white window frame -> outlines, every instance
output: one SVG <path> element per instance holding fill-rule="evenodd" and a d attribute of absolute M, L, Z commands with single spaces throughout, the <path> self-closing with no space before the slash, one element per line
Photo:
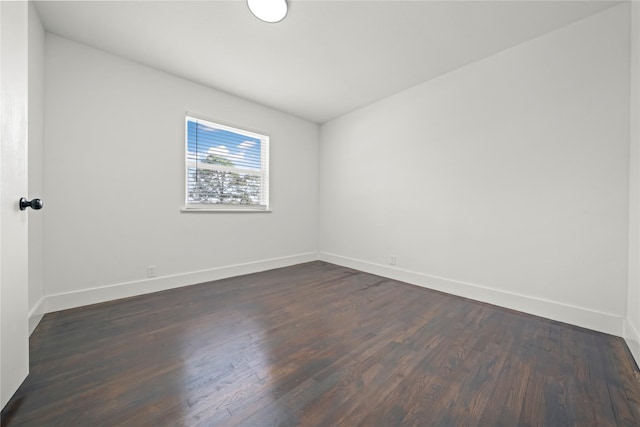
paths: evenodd
<path fill-rule="evenodd" d="M 235 126 L 214 121 L 192 113 L 187 112 L 185 116 L 185 145 L 184 154 L 185 158 L 184 177 L 184 205 L 183 212 L 270 212 L 269 199 L 269 155 L 270 137 L 264 133 L 239 128 Z M 189 128 L 187 124 L 191 121 L 196 121 L 214 129 L 218 129 L 260 140 L 261 153 L 260 158 L 260 170 L 201 163 L 189 158 Z M 194 168 L 246 174 L 260 176 L 260 204 L 235 204 L 213 203 L 189 203 L 189 168 Z"/>

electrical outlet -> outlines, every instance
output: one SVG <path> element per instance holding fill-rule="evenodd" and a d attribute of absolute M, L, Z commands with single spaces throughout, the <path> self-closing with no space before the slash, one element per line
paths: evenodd
<path fill-rule="evenodd" d="M 156 277 L 156 266 L 154 265 L 150 265 L 148 266 L 147 267 L 147 277 L 150 278 Z"/>
<path fill-rule="evenodd" d="M 390 255 L 390 262 L 389 260 L 390 265 L 396 265 L 396 256 L 394 255 Z"/>

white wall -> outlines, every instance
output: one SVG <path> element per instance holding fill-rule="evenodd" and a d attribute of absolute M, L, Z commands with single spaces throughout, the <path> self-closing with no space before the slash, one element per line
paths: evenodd
<path fill-rule="evenodd" d="M 322 125 L 321 129 L 320 170 L 320 258 L 452 293 L 620 335 L 626 310 L 627 278 L 629 29 L 627 4 L 618 6 L 425 83 Z M 397 257 L 397 266 L 388 266 L 391 253 Z"/>
<path fill-rule="evenodd" d="M 28 198 L 43 198 L 43 162 L 44 148 L 43 144 L 44 136 L 44 56 L 45 34 L 40 19 L 33 3 L 29 2 L 29 13 L 28 88 L 28 151 L 29 193 Z M 29 246 L 29 306 L 30 332 L 32 332 L 44 313 L 42 304 L 43 290 L 43 216 L 46 211 L 36 211 L 28 210 Z"/>
<path fill-rule="evenodd" d="M 630 86 L 630 161 L 629 184 L 629 258 L 627 308 L 627 319 L 624 336 L 637 363 L 640 364 L 640 104 L 640 66 L 639 62 L 640 40 L 640 3 L 633 1 L 631 5 L 631 13 Z"/>
<path fill-rule="evenodd" d="M 311 260 L 317 256 L 318 125 L 67 40 L 47 33 L 46 44 L 45 114 L 46 156 L 44 171 L 46 202 L 44 253 L 45 309 L 49 311 Z M 242 127 L 267 132 L 271 138 L 271 213 L 180 213 L 184 200 L 184 117 L 186 111 Z M 158 279 L 146 280 L 147 265 L 155 265 Z"/>

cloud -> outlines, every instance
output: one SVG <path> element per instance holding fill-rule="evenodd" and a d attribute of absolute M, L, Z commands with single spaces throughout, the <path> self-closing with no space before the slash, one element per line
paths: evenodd
<path fill-rule="evenodd" d="M 187 153 L 187 159 L 192 161 L 195 160 L 202 160 L 206 158 L 206 155 L 203 153 L 197 153 L 194 151 L 188 150 Z"/>
<path fill-rule="evenodd" d="M 257 144 L 253 141 L 245 141 L 240 144 L 237 146 L 241 149 L 247 149 L 252 147 L 256 145 Z"/>
<path fill-rule="evenodd" d="M 198 122 L 197 124 L 198 128 L 199 131 L 208 132 L 217 132 L 218 130 L 218 129 L 210 127 L 202 123 Z"/>
<path fill-rule="evenodd" d="M 245 154 L 244 152 L 235 153 L 231 153 L 224 145 L 209 148 L 208 153 L 214 155 L 224 158 L 230 161 L 235 163 L 244 160 Z"/>

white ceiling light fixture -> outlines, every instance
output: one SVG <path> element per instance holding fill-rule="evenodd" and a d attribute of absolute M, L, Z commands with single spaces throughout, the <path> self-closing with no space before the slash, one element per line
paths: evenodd
<path fill-rule="evenodd" d="M 281 21 L 286 17 L 288 8 L 286 0 L 247 0 L 247 5 L 254 16 L 263 21 L 269 23 L 276 23 Z"/>

